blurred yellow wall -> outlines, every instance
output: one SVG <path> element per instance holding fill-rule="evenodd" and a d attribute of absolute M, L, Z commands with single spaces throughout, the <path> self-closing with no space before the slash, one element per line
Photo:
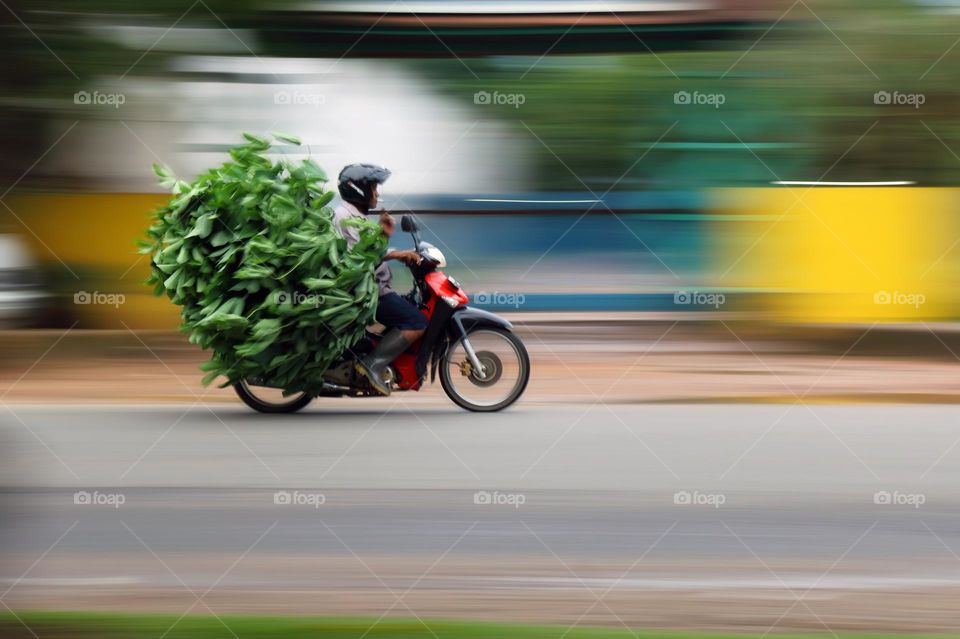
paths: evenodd
<path fill-rule="evenodd" d="M 960 202 L 960 190 L 943 188 L 887 187 L 774 187 L 714 190 L 709 193 L 710 212 L 724 214 L 708 222 L 707 244 L 710 251 L 712 287 L 758 293 L 754 298 L 770 319 L 812 322 L 923 321 L 960 318 Z M 5 228 L 21 234 L 53 272 L 60 275 L 56 293 L 94 292 L 123 295 L 122 305 L 74 304 L 68 308 L 85 327 L 156 329 L 172 329 L 178 326 L 178 309 L 164 297 L 155 297 L 143 283 L 149 273 L 147 256 L 137 255 L 135 243 L 149 225 L 153 210 L 167 201 L 164 194 L 18 194 L 4 200 L 23 223 L 1 208 Z M 58 257 L 78 275 L 76 279 L 59 264 Z"/>
<path fill-rule="evenodd" d="M 770 291 L 778 294 L 758 296 L 774 318 L 792 321 L 832 322 L 919 321 L 956 318 L 960 313 L 960 249 L 955 245 L 960 239 L 959 193 L 957 189 L 905 187 L 775 187 L 755 189 L 720 189 L 711 193 L 714 210 L 741 217 L 739 222 L 715 222 L 710 234 L 716 241 L 715 286 Z"/>
<path fill-rule="evenodd" d="M 123 304 L 73 304 L 71 311 L 84 327 L 123 328 L 124 324 L 132 328 L 147 329 L 175 329 L 179 323 L 179 310 L 166 297 L 155 297 L 143 283 L 149 275 L 149 257 L 138 255 L 136 243 L 150 224 L 153 211 L 169 198 L 163 194 L 54 194 L 13 194 L 4 200 L 17 217 L 0 207 L 5 229 L 18 233 L 30 244 L 35 256 L 50 266 L 50 270 L 62 276 L 58 281 L 59 293 L 99 293 L 123 296 Z M 74 277 L 59 264 L 65 262 L 78 277 Z"/>

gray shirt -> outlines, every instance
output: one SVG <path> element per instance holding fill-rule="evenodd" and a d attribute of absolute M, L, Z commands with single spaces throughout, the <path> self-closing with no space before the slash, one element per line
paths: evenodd
<path fill-rule="evenodd" d="M 364 214 L 360 212 L 358 208 L 347 202 L 343 202 L 334 211 L 333 221 L 340 234 L 347 242 L 348 247 L 352 247 L 360 239 L 358 227 L 343 224 L 349 218 L 365 218 Z M 395 291 L 392 287 L 392 274 L 386 261 L 382 261 L 377 267 L 375 273 L 381 296 Z"/>

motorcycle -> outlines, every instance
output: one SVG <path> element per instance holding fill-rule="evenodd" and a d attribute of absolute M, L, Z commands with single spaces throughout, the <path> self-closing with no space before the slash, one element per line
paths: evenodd
<path fill-rule="evenodd" d="M 530 362 L 525 346 L 512 330 L 512 324 L 492 313 L 467 305 L 469 298 L 455 279 L 443 273 L 446 261 L 441 251 L 432 244 L 420 240 L 416 220 L 411 216 L 402 216 L 400 229 L 411 234 L 415 249 L 422 259 L 418 264 L 408 265 L 415 284 L 407 297 L 429 319 L 428 327 L 422 337 L 391 363 L 384 377 L 395 391 L 417 391 L 422 388 L 429 367 L 431 383 L 439 373 L 441 387 L 452 401 L 466 410 L 478 412 L 494 412 L 510 406 L 522 395 L 529 380 Z M 355 372 L 355 361 L 374 349 L 381 335 L 368 331 L 364 339 L 346 353 L 326 371 L 322 389 L 315 393 L 302 392 L 290 393 L 270 386 L 261 380 L 244 380 L 234 386 L 236 393 L 246 405 L 262 413 L 293 413 L 305 407 L 316 397 L 378 397 L 365 378 Z"/>

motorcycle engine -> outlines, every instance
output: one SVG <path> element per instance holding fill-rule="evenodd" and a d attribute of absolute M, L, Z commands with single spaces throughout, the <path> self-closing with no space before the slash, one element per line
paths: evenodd
<path fill-rule="evenodd" d="M 324 380 L 331 384 L 352 388 L 364 388 L 368 387 L 367 381 L 357 374 L 354 367 L 354 361 L 350 360 L 339 363 L 327 370 L 324 375 Z M 391 366 L 387 366 L 382 376 L 383 380 L 392 387 L 395 387 L 397 376 L 395 369 Z"/>
<path fill-rule="evenodd" d="M 344 361 L 329 369 L 324 374 L 324 380 L 332 384 L 351 387 L 355 385 L 355 375 L 353 361 Z"/>

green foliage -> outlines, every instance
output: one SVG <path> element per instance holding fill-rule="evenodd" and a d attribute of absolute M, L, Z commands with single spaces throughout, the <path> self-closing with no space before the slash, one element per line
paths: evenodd
<path fill-rule="evenodd" d="M 337 357 L 361 340 L 366 325 L 372 323 L 379 297 L 374 272 L 388 242 L 376 223 L 360 219 L 353 221 L 360 229 L 360 240 L 349 250 L 334 226 L 329 205 L 334 193 L 325 189 L 326 174 L 310 159 L 297 163 L 267 159 L 271 141 L 245 133 L 246 143 L 229 151 L 232 160 L 203 174 L 190 184 L 179 180 L 165 166 L 153 166 L 163 186 L 174 193 L 167 205 L 158 210 L 141 252 L 152 255 L 152 274 L 147 283 L 182 307 L 182 330 L 190 333 L 190 341 L 212 351 L 212 358 L 201 367 L 207 372 L 204 384 L 225 376 L 225 385 L 252 378 L 290 391 L 315 390 L 322 384 L 322 374 Z M 274 133 L 276 138 L 286 143 L 300 145 L 296 137 Z"/>

